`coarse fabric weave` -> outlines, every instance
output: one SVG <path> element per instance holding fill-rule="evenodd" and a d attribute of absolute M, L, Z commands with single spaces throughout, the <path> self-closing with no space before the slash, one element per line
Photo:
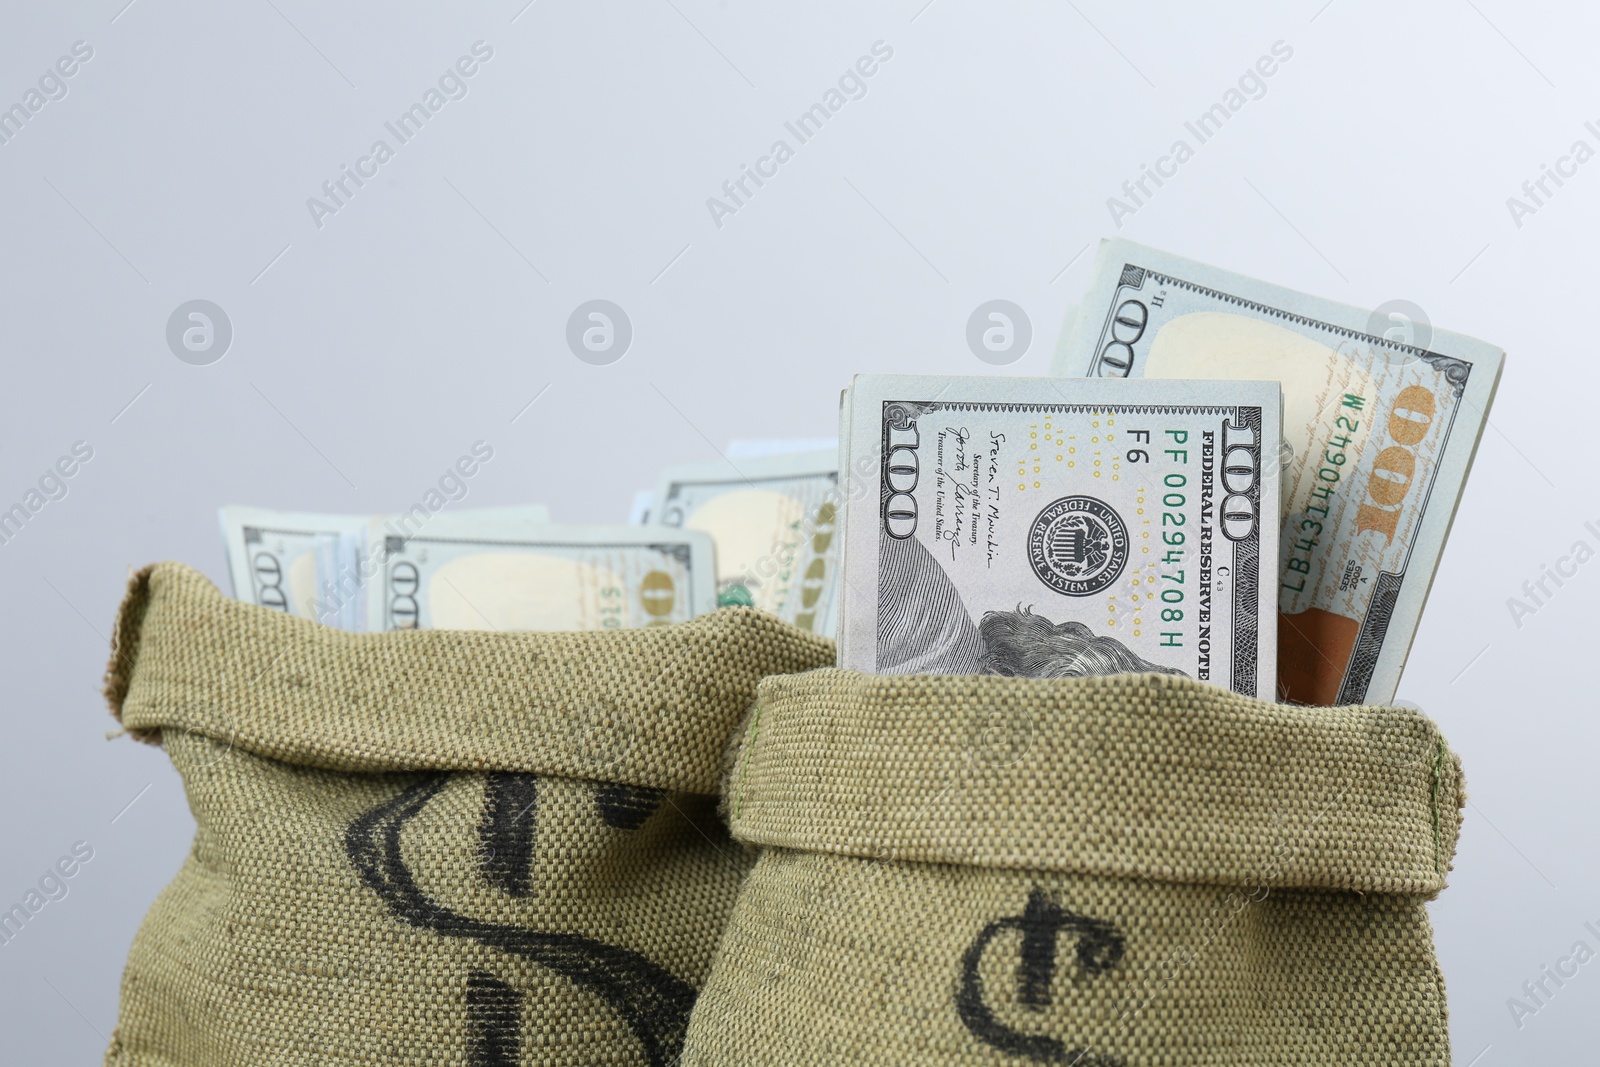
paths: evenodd
<path fill-rule="evenodd" d="M 198 828 L 191 853 L 138 930 L 124 974 L 120 1014 L 105 1063 L 125 1067 L 447 1064 L 664 1065 L 676 1063 L 692 1003 L 750 861 L 728 838 L 714 808 L 723 754 L 762 677 L 832 663 L 833 645 L 749 609 L 727 609 L 674 627 L 578 633 L 414 632 L 353 635 L 225 598 L 201 574 L 169 562 L 138 574 L 120 611 L 106 694 L 133 735 L 162 743 L 182 778 Z"/>
<path fill-rule="evenodd" d="M 742 890 L 690 1023 L 684 1066 L 1076 1064 L 1080 1067 L 1212 1067 L 1254 1065 L 1447 1065 L 1446 999 L 1423 903 L 1443 888 L 1459 831 L 1463 784 L 1458 762 L 1428 718 L 1402 707 L 1302 708 L 1265 703 L 1183 678 L 1147 674 L 1078 679 L 871 676 L 831 668 L 763 682 L 724 786 L 733 837 L 762 851 Z"/>

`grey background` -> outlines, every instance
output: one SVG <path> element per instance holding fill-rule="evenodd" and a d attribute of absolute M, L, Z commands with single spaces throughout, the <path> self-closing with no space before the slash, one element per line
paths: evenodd
<path fill-rule="evenodd" d="M 0 903 L 9 906 L 79 839 L 96 855 L 0 954 L 0 1025 L 9 1062 L 94 1062 L 114 1022 L 119 971 L 140 916 L 185 856 L 192 828 L 179 783 L 159 750 L 115 739 L 98 690 L 109 627 L 129 566 L 178 558 L 227 583 L 214 509 L 225 501 L 314 510 L 387 511 L 411 504 L 473 440 L 489 440 L 496 456 L 471 483 L 470 504 L 546 501 L 559 520 L 616 522 L 664 461 L 706 459 L 733 437 L 832 436 L 838 389 L 854 371 L 1044 374 L 1063 313 L 1086 281 L 1092 241 L 1113 232 L 1354 304 L 1412 299 L 1436 322 L 1507 348 L 1507 372 L 1399 694 L 1437 717 L 1465 761 L 1473 794 L 1452 886 L 1433 907 L 1459 1063 L 1576 1062 L 1592 1058 L 1600 963 L 1589 963 L 1518 1029 L 1505 1002 L 1580 939 L 1599 914 L 1592 662 L 1600 562 L 1591 562 L 1518 628 L 1505 602 L 1600 521 L 1593 470 L 1597 374 L 1589 335 L 1600 162 L 1590 163 L 1517 227 L 1505 201 L 1600 118 L 1593 10 L 1503 1 L 1193 5 L 902 2 L 763 6 L 703 0 L 321 5 L 299 0 L 109 2 L 5 6 L 0 16 L 0 103 L 8 107 L 80 39 L 92 58 L 0 153 L 1 503 L 9 507 L 78 439 L 93 458 L 0 554 L 0 672 L 6 742 L 0 749 Z M 305 204 L 479 39 L 495 50 L 467 87 L 319 230 Z M 894 58 L 734 216 L 715 226 L 705 202 L 881 39 Z M 1294 58 L 1118 232 L 1105 204 L 1280 39 Z M 572 309 L 597 297 L 624 306 L 635 328 L 631 350 L 609 367 L 579 362 L 563 340 Z M 232 319 L 232 348 L 209 367 L 181 363 L 164 341 L 168 314 L 189 299 L 214 300 Z M 1022 360 L 992 369 L 966 349 L 972 309 L 999 297 L 1027 309 L 1036 339 Z"/>

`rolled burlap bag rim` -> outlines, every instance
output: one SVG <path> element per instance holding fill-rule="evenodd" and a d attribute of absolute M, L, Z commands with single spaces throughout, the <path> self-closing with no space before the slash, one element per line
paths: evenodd
<path fill-rule="evenodd" d="M 1460 765 L 1432 720 L 1410 708 L 1373 706 L 1313 708 L 1258 701 L 1189 679 L 1152 674 L 1070 679 L 941 676 L 887 677 L 825 668 L 763 681 L 725 782 L 725 806 L 734 836 L 748 844 L 885 860 L 1086 873 L 1155 881 L 1335 889 L 1432 895 L 1443 889 L 1458 838 L 1465 795 Z"/>
<path fill-rule="evenodd" d="M 134 573 L 118 614 L 104 690 L 113 713 L 134 737 L 158 743 L 163 730 L 184 730 L 258 756 L 340 772 L 445 771 L 509 771 L 596 779 L 669 790 L 715 795 L 727 738 L 747 709 L 748 695 L 761 677 L 833 661 L 833 643 L 750 608 L 727 608 L 675 625 L 644 629 L 552 633 L 457 631 L 351 633 L 226 597 L 202 574 L 180 563 L 163 562 Z M 576 704 L 570 693 L 594 694 Z"/>

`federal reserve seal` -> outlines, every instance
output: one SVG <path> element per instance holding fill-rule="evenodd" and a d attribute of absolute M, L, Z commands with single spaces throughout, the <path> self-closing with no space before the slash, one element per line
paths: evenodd
<path fill-rule="evenodd" d="M 1028 547 L 1029 561 L 1037 577 L 1050 589 L 1067 596 L 1086 596 L 1096 594 L 1111 585 L 1123 571 L 1129 555 L 1129 536 L 1125 523 L 1114 509 L 1099 499 L 1082 494 L 1061 498 L 1046 506 L 1035 519 L 1029 532 Z"/>

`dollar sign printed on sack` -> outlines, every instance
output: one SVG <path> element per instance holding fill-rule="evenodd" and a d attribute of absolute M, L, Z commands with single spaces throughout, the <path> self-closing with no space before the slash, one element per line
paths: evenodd
<path fill-rule="evenodd" d="M 397 919 L 447 937 L 464 938 L 534 962 L 601 997 L 635 1034 L 651 1067 L 666 1067 L 677 1062 L 697 990 L 641 953 L 571 933 L 534 930 L 477 919 L 448 909 L 424 893 L 402 855 L 403 830 L 444 787 L 450 775 L 429 776 L 357 818 L 346 831 L 345 849 L 365 885 L 375 893 Z M 478 828 L 480 873 L 492 885 L 514 897 L 530 896 L 538 784 L 536 775 L 499 773 L 487 776 L 483 814 Z M 465 1001 L 472 1047 L 469 1054 L 472 1067 L 508 1067 L 517 1063 L 523 996 L 516 988 L 488 972 L 473 969 L 466 977 Z M 642 825 L 665 796 L 659 790 L 601 786 L 595 802 L 600 820 L 616 829 L 633 830 Z"/>
<path fill-rule="evenodd" d="M 984 926 L 962 957 L 962 978 L 954 1000 L 957 1013 L 967 1030 L 983 1043 L 1006 1054 L 1039 1062 L 1084 1067 L 1123 1067 L 1121 1058 L 1107 1054 L 1098 1054 L 1085 1047 L 1070 1048 L 1066 1042 L 1048 1035 L 1024 1033 L 1001 1022 L 986 1000 L 980 969 L 989 947 L 1000 934 L 1009 931 L 1021 932 L 1020 961 L 1017 970 L 1017 1000 L 1026 1011 L 1041 1012 L 1052 1004 L 1052 983 L 1058 969 L 1058 940 L 1064 933 L 1075 936 L 1074 958 L 1078 967 L 1090 977 L 1106 974 L 1122 960 L 1126 940 L 1110 922 L 1075 914 L 1061 907 L 1044 889 L 1032 889 L 1021 914 L 997 919 Z"/>

